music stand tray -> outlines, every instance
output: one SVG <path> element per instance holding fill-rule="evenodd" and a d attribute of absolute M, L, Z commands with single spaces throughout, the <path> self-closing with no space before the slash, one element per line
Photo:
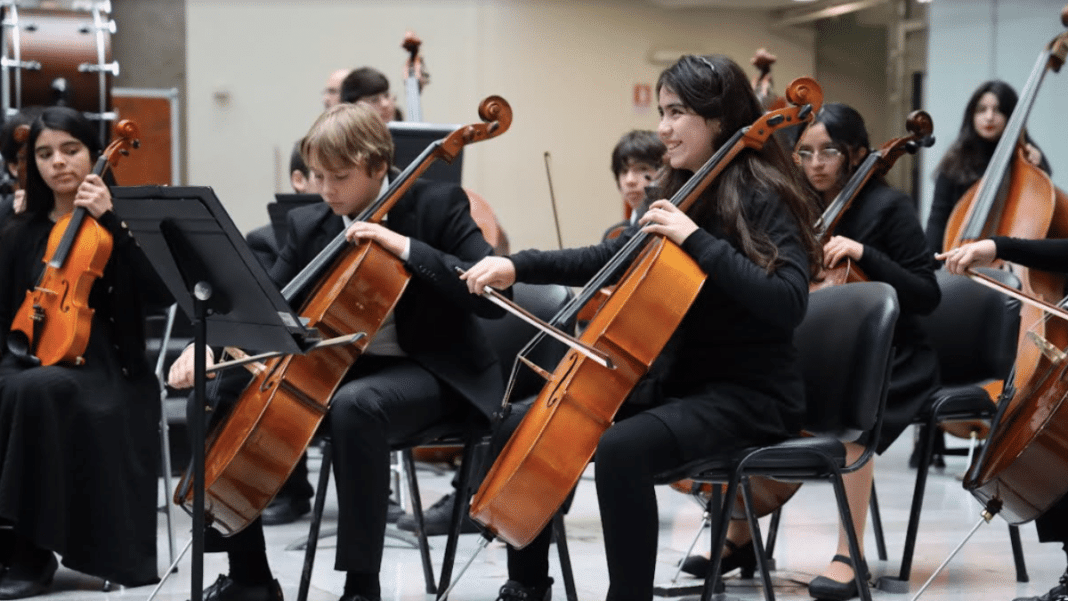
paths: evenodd
<path fill-rule="evenodd" d="M 281 294 L 248 246 L 244 238 L 210 187 L 191 186 L 173 187 L 147 186 L 124 187 L 118 186 L 111 189 L 116 214 L 124 221 L 182 309 L 191 320 L 195 318 L 191 286 L 199 281 L 209 282 L 214 288 L 206 317 L 208 327 L 207 344 L 217 346 L 234 346 L 257 351 L 281 351 L 291 354 L 301 353 L 321 338 L 317 329 L 304 327 L 299 316 Z"/>

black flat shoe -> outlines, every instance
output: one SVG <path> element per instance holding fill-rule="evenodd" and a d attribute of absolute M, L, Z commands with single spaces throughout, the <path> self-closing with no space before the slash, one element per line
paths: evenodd
<path fill-rule="evenodd" d="M 730 550 L 730 554 L 721 558 L 720 574 L 725 575 L 735 569 L 741 569 L 740 576 L 747 579 L 753 578 L 757 562 L 752 539 L 746 543 L 739 545 L 726 538 L 725 547 Z M 700 555 L 690 555 L 682 561 L 681 571 L 697 577 L 705 577 L 710 567 L 710 559 Z"/>
<path fill-rule="evenodd" d="M 39 595 L 48 591 L 53 580 L 54 575 L 58 568 L 58 563 L 53 553 L 49 553 L 48 560 L 41 569 L 34 574 L 27 573 L 18 565 L 14 565 L 6 571 L 0 579 L 0 600 L 20 599 Z"/>
<path fill-rule="evenodd" d="M 845 582 L 840 582 L 824 576 L 818 576 L 808 584 L 809 595 L 816 599 L 835 601 L 845 601 L 860 596 L 855 578 Z M 832 561 L 846 564 L 856 570 L 851 558 L 843 555 L 835 555 Z M 864 578 L 871 579 L 871 574 L 867 573 Z"/>
<path fill-rule="evenodd" d="M 216 582 L 203 591 L 203 601 L 283 601 L 283 595 L 279 584 L 276 579 L 268 583 L 257 585 L 246 585 L 237 582 L 225 575 L 220 575 Z"/>
<path fill-rule="evenodd" d="M 311 508 L 309 499 L 286 496 L 278 496 L 271 501 L 261 514 L 262 522 L 265 526 L 286 524 L 294 522 L 302 516 L 310 512 Z"/>

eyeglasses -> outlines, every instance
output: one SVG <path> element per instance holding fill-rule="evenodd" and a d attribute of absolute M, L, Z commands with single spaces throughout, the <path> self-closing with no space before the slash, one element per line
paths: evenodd
<path fill-rule="evenodd" d="M 799 164 L 803 162 L 810 163 L 817 157 L 822 161 L 827 162 L 837 159 L 843 156 L 842 151 L 837 148 L 831 147 L 827 147 L 815 151 L 807 149 L 798 150 L 794 152 L 794 159 Z"/>

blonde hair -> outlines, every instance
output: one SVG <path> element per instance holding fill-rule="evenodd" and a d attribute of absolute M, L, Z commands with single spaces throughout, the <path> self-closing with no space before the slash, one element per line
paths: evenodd
<path fill-rule="evenodd" d="M 353 104 L 343 103 L 326 110 L 317 119 L 301 142 L 300 153 L 306 164 L 315 164 L 328 171 L 340 171 L 362 164 L 369 176 L 383 165 L 391 165 L 393 161 L 394 146 L 389 130 L 375 110 L 363 104 Z"/>

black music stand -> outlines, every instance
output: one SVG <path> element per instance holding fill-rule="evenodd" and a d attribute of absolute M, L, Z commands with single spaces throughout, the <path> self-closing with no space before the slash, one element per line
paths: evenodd
<path fill-rule="evenodd" d="M 259 263 L 210 187 L 112 187 L 111 192 L 116 214 L 123 220 L 194 327 L 195 361 L 194 396 L 207 412 L 211 410 L 205 400 L 205 348 L 207 344 L 297 354 L 302 353 L 321 339 L 318 330 L 305 327 Z M 190 599 L 194 601 L 202 600 L 205 514 L 204 503 L 205 419 L 192 419 L 190 424 L 193 452 L 193 520 L 191 584 Z"/>

